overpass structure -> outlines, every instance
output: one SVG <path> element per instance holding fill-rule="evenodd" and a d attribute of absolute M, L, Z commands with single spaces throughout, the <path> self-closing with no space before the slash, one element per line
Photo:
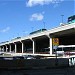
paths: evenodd
<path fill-rule="evenodd" d="M 28 54 L 33 55 L 46 55 L 50 56 L 54 55 L 53 42 L 52 38 L 53 39 L 54 38 L 58 38 L 59 40 L 59 45 L 75 45 L 75 23 L 70 23 L 72 24 L 67 24 L 61 25 L 55 28 L 49 30 L 38 32 L 40 33 L 31 34 L 27 36 L 23 37 L 19 37 L 11 40 L 10 41 L 2 42 L 0 44 L 0 52 L 10 53 L 14 55 L 21 55 L 19 54 L 23 55 L 27 55 L 25 54 L 30 55 Z"/>

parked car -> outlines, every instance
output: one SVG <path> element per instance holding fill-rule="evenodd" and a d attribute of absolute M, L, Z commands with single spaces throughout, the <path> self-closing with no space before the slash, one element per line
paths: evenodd
<path fill-rule="evenodd" d="M 13 60 L 13 57 L 3 57 L 3 60 Z"/>
<path fill-rule="evenodd" d="M 12 58 L 16 60 L 17 59 L 24 59 L 24 57 L 22 56 L 15 56 Z"/>
<path fill-rule="evenodd" d="M 23 55 L 24 59 L 34 59 L 36 58 L 32 55 Z"/>
<path fill-rule="evenodd" d="M 41 57 L 42 56 L 34 55 L 23 55 L 24 59 L 40 59 Z"/>
<path fill-rule="evenodd" d="M 3 55 L 4 53 L 5 52 L 0 52 L 0 55 Z"/>
<path fill-rule="evenodd" d="M 4 60 L 4 57 L 0 57 L 0 60 Z"/>

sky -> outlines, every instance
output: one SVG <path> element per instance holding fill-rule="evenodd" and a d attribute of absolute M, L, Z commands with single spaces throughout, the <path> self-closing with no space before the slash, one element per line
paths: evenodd
<path fill-rule="evenodd" d="M 0 42 L 8 41 L 14 38 L 19 37 L 23 37 L 29 35 L 29 33 L 30 33 L 37 30 L 44 28 L 48 30 L 56 27 L 60 26 L 60 23 L 62 23 L 62 19 L 63 19 L 63 23 L 67 23 L 67 18 L 70 16 L 75 15 L 75 0 L 0 0 Z"/>

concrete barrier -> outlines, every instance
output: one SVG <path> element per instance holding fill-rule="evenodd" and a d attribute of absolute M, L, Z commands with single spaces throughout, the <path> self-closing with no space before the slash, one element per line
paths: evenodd
<path fill-rule="evenodd" d="M 74 66 L 75 64 L 75 57 L 70 57 L 69 60 L 69 66 Z"/>

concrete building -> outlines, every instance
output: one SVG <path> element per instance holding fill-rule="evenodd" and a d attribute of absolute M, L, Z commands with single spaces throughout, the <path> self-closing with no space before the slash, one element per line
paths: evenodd
<path fill-rule="evenodd" d="M 18 37 L 14 39 L 10 40 L 12 41 L 1 42 L 0 45 L 0 51 L 7 53 L 11 53 L 13 55 L 42 55 L 53 56 L 55 52 L 54 49 L 54 47 L 57 47 L 59 45 L 75 45 L 75 23 L 70 23 L 72 24 L 64 24 L 52 29 L 44 31 L 38 32 L 40 33 L 31 34 L 25 37 Z M 53 44 L 53 38 L 58 38 L 56 44 Z"/>

